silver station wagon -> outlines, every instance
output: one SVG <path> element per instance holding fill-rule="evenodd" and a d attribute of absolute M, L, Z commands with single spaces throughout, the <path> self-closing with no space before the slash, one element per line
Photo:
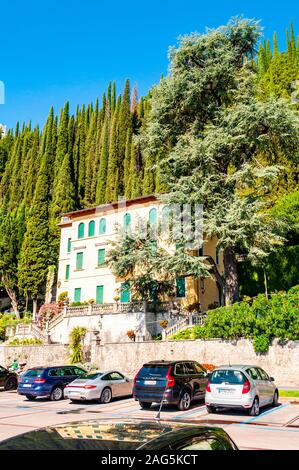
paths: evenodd
<path fill-rule="evenodd" d="M 260 413 L 260 408 L 267 405 L 277 406 L 278 400 L 278 390 L 274 382 L 274 378 L 269 376 L 264 370 L 257 366 L 251 365 L 231 365 L 215 368 L 206 387 L 205 402 L 208 413 L 214 413 L 217 407 L 222 408 L 242 409 L 247 410 L 251 416 L 256 416 Z"/>
<path fill-rule="evenodd" d="M 87 373 L 66 386 L 63 394 L 72 401 L 80 401 L 97 400 L 101 403 L 109 403 L 112 398 L 131 395 L 132 393 L 132 380 L 126 377 L 118 371 L 108 371 L 104 372 Z"/>

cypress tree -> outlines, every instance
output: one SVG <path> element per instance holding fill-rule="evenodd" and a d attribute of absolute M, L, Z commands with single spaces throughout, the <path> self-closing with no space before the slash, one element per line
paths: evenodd
<path fill-rule="evenodd" d="M 36 312 L 37 301 L 46 280 L 50 256 L 49 229 L 49 180 L 50 168 L 47 154 L 44 154 L 39 172 L 32 205 L 26 226 L 26 232 L 23 241 L 19 259 L 18 270 L 19 287 L 27 297 L 31 296 L 34 302 L 34 316 Z"/>
<path fill-rule="evenodd" d="M 96 198 L 96 204 L 102 204 L 107 201 L 105 199 L 106 186 L 107 174 L 107 170 L 109 155 L 109 135 L 108 116 L 104 123 L 102 131 L 102 136 L 101 140 L 102 140 L 100 160 L 97 183 Z"/>
<path fill-rule="evenodd" d="M 119 141 L 118 122 L 121 104 L 120 96 L 117 101 L 116 107 L 112 122 L 110 134 L 109 154 L 108 165 L 106 186 L 105 195 L 105 202 L 113 202 L 115 194 L 118 194 L 118 178 L 116 183 L 115 177 L 116 173 L 119 163 Z M 117 187 L 114 186 L 117 182 Z"/>

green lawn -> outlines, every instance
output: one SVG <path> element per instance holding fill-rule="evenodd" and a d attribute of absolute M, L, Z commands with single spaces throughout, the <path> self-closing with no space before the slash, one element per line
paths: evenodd
<path fill-rule="evenodd" d="M 299 398 L 299 390 L 279 390 L 279 396 L 282 397 L 288 397 Z"/>

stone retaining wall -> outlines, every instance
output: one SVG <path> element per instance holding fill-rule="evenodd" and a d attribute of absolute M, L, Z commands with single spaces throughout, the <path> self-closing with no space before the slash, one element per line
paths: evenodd
<path fill-rule="evenodd" d="M 216 365 L 227 364 L 254 364 L 262 367 L 273 377 L 278 385 L 282 386 L 299 388 L 299 341 L 288 342 L 280 345 L 276 339 L 271 346 L 268 353 L 263 355 L 256 355 L 249 340 L 229 341 L 218 340 L 173 341 L 128 342 L 118 343 L 107 343 L 101 346 L 93 342 L 90 353 L 90 361 L 98 366 L 102 370 L 116 369 L 132 377 L 146 361 L 161 359 L 189 359 L 204 363 L 211 363 Z M 28 367 L 43 365 L 51 365 L 68 363 L 69 357 L 68 347 L 61 345 L 29 346 L 6 346 L 0 345 L 0 364 L 4 366 L 10 365 L 15 357 L 22 361 L 27 362 Z"/>
<path fill-rule="evenodd" d="M 137 372 L 143 363 L 152 360 L 163 359 L 167 360 L 172 359 L 192 359 L 202 363 L 211 363 L 216 365 L 229 364 L 253 364 L 263 367 L 270 375 L 274 377 L 277 384 L 282 386 L 299 387 L 299 341 L 288 342 L 283 345 L 278 344 L 278 340 L 274 340 L 267 354 L 261 355 L 255 354 L 252 344 L 249 340 L 242 339 L 238 341 L 208 340 L 151 342 L 129 343 L 116 344 L 108 343 L 92 351 L 92 362 L 96 362 L 101 369 L 117 369 L 131 376 Z"/>
<path fill-rule="evenodd" d="M 68 363 L 69 349 L 63 345 L 55 345 L 33 346 L 4 346 L 0 345 L 0 365 L 5 366 L 9 366 L 16 357 L 19 362 L 26 362 L 28 367 L 42 366 L 47 365 L 59 365 Z"/>

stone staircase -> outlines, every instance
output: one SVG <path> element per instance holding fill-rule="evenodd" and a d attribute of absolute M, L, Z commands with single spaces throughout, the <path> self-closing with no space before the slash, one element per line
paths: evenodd
<path fill-rule="evenodd" d="M 162 334 L 162 340 L 166 340 L 173 335 L 178 333 L 178 332 L 187 328 L 190 328 L 196 325 L 199 325 L 203 327 L 206 316 L 206 312 L 201 312 L 203 313 L 190 314 L 184 318 L 183 318 L 173 325 L 165 329 Z"/>

